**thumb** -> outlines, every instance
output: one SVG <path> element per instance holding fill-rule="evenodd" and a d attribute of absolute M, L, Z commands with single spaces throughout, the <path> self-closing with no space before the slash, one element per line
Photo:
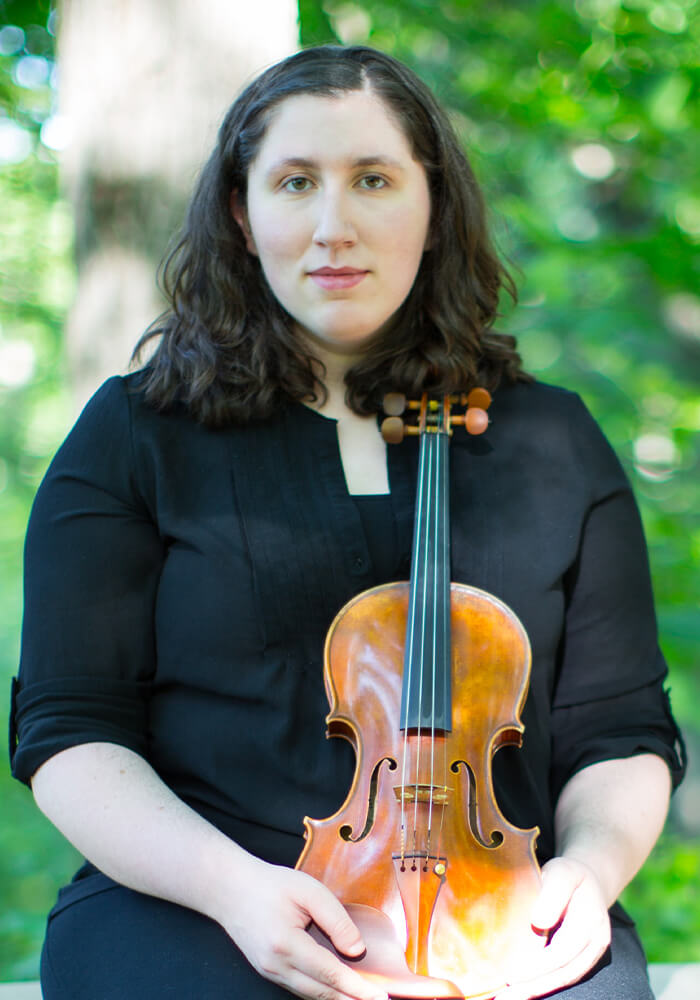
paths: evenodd
<path fill-rule="evenodd" d="M 574 893 L 581 881 L 581 874 L 574 868 L 568 865 L 564 858 L 555 858 L 545 864 L 542 870 L 542 883 L 540 892 L 536 900 L 531 913 L 531 922 L 534 928 L 541 930 L 553 930 L 559 923 L 563 917 Z"/>

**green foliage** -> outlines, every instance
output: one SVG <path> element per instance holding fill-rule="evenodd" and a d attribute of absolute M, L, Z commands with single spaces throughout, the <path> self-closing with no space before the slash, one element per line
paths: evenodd
<path fill-rule="evenodd" d="M 607 432 L 631 475 L 643 512 L 649 540 L 664 648 L 671 662 L 674 709 L 687 730 L 698 741 L 693 709 L 700 694 L 692 657 L 697 641 L 692 595 L 697 593 L 700 550 L 698 460 L 700 333 L 699 263 L 700 199 L 696 161 L 699 108 L 697 94 L 700 6 L 696 0 L 536 0 L 482 4 L 461 0 L 381 0 L 367 4 L 342 0 L 300 0 L 301 44 L 367 42 L 411 64 L 446 103 L 485 188 L 498 242 L 518 272 L 522 303 L 515 309 L 505 307 L 501 328 L 517 335 L 528 367 L 540 377 L 580 391 Z M 0 715 L 8 711 L 7 679 L 16 669 L 20 612 L 20 551 L 31 496 L 70 419 L 60 330 L 74 288 L 71 215 L 58 193 L 54 153 L 41 139 L 52 113 L 53 23 L 47 1 L 0 0 L 0 28 L 11 24 L 24 30 L 18 48 L 0 52 L 0 130 L 8 121 L 30 137 L 27 155 L 0 168 L 0 589 Z M 0 769 L 0 967 L 4 978 L 34 977 L 45 916 L 58 886 L 77 865 L 76 855 L 35 811 L 29 794 Z M 700 903 L 695 892 L 700 866 L 700 844 L 669 833 L 625 895 L 652 960 L 700 960 Z M 37 74 L 29 87 L 17 66 L 27 56 L 47 62 L 23 64 Z"/>
<path fill-rule="evenodd" d="M 700 845 L 669 835 L 661 839 L 643 870 L 643 875 L 634 880 L 622 896 L 622 903 L 634 917 L 650 961 L 665 962 L 679 962 L 700 961 L 700 910 L 697 899 L 697 887 L 700 876 Z"/>
<path fill-rule="evenodd" d="M 40 142 L 41 126 L 52 110 L 53 93 L 48 83 L 52 67 L 51 34 L 35 22 L 46 21 L 48 5 L 13 4 L 20 15 L 9 23 L 27 28 L 15 51 L 0 55 L 0 127 L 4 115 L 28 137 L 23 146 L 0 147 L 0 154 L 13 154 L 0 170 L 0 435 L 0 715 L 6 719 L 9 712 L 9 677 L 17 668 L 21 611 L 21 548 L 29 507 L 36 487 L 71 418 L 61 351 L 61 327 L 73 291 L 72 224 L 69 207 L 59 198 L 54 153 Z M 30 792 L 13 781 L 6 766 L 0 769 L 0 977 L 34 979 L 47 911 L 53 903 L 57 888 L 77 866 L 77 854 L 36 810 Z M 22 86 L 17 70 L 21 58 L 36 56 L 47 60 L 44 82 L 32 87 Z"/>
<path fill-rule="evenodd" d="M 0 0 L 0 25 L 6 24 L 15 25 L 23 29 L 34 25 L 45 26 L 48 22 L 51 14 L 56 5 L 52 0 Z"/>
<path fill-rule="evenodd" d="M 0 312 L 0 477 L 0 716 L 7 718 L 9 707 L 9 677 L 16 669 L 21 609 L 21 545 L 32 495 L 69 419 L 69 408 L 61 377 L 60 344 L 61 322 L 74 285 L 70 259 L 71 223 L 67 206 L 56 199 L 56 167 L 34 160 L 0 173 L 0 204 L 11 208 L 0 213 Z M 43 926 L 58 885 L 76 868 L 75 853 L 36 811 L 30 793 L 12 781 L 6 767 L 0 768 L 0 968 L 5 977 L 35 976 L 37 949 L 43 935 Z"/>
<path fill-rule="evenodd" d="M 299 0 L 298 5 L 299 10 L 300 44 L 305 47 L 339 41 L 334 34 L 328 14 L 324 7 L 315 0 Z"/>

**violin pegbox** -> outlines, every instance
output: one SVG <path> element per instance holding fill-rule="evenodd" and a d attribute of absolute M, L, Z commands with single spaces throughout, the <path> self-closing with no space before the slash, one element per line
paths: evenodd
<path fill-rule="evenodd" d="M 391 392 L 384 395 L 383 408 L 386 416 L 381 425 L 381 433 L 386 442 L 392 444 L 400 443 L 406 435 L 417 435 L 428 428 L 428 415 L 430 411 L 441 409 L 440 404 L 428 400 L 425 394 L 420 401 L 407 399 L 403 393 Z M 487 410 L 491 403 L 491 396 L 487 389 L 476 387 L 467 394 L 445 397 L 442 406 L 444 415 L 443 430 L 451 434 L 453 425 L 464 426 L 468 433 L 474 435 L 482 434 L 489 425 Z M 419 411 L 417 423 L 409 423 L 402 417 L 406 410 Z M 452 407 L 455 403 L 467 407 L 463 415 L 452 415 Z"/>

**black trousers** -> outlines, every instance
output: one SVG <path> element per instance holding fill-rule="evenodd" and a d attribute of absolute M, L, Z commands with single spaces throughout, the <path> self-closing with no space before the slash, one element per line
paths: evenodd
<path fill-rule="evenodd" d="M 260 977 L 218 924 L 191 910 L 126 889 L 99 873 L 87 876 L 61 890 L 57 904 L 50 913 L 41 962 L 41 981 L 44 1000 L 235 1000 L 290 1000 L 290 993 Z M 613 915 L 613 933 L 611 949 L 584 981 L 556 995 L 567 1000 L 653 1000 L 647 977 L 644 952 L 631 922 L 617 906 Z"/>

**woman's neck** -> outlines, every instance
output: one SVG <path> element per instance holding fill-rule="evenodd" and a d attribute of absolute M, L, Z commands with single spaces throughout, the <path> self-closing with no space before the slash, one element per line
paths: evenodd
<path fill-rule="evenodd" d="M 344 354 L 319 348 L 315 342 L 312 349 L 314 355 L 322 364 L 324 369 L 319 371 L 319 377 L 326 389 L 327 395 L 325 399 L 309 403 L 310 406 L 329 418 L 340 419 L 347 416 L 350 412 L 345 401 L 346 391 L 345 376 L 350 367 L 358 360 L 358 354 Z"/>
<path fill-rule="evenodd" d="M 336 420 L 339 450 L 347 487 L 350 494 L 384 494 L 389 492 L 386 446 L 380 434 L 375 417 L 360 417 L 347 406 L 345 376 L 348 370 L 359 359 L 359 352 L 346 353 L 330 350 L 315 342 L 310 349 L 313 355 L 323 364 L 325 371 L 319 371 L 319 377 L 328 391 L 325 400 L 306 404 L 324 416 Z"/>

